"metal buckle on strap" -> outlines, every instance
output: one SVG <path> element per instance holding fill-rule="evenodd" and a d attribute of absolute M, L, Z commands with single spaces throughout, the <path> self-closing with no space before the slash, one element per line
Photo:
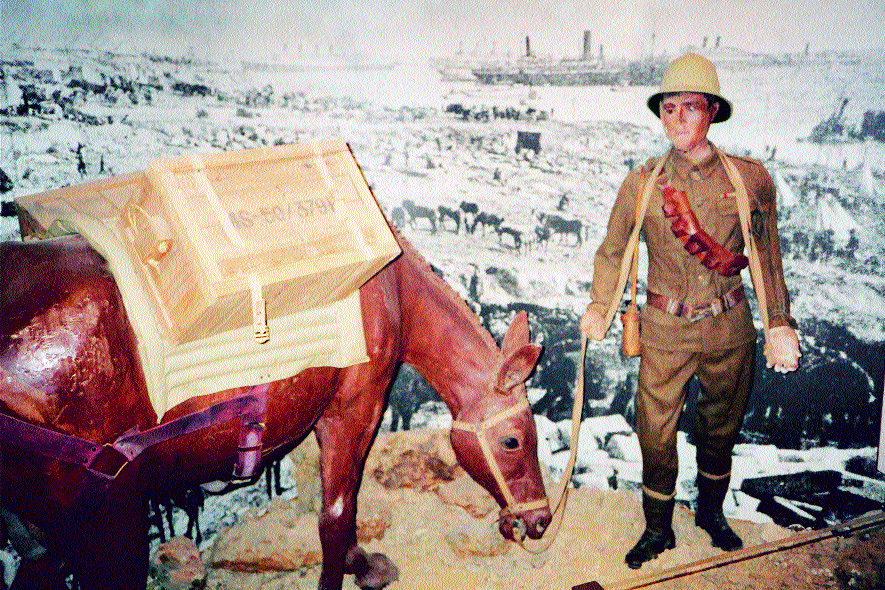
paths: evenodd
<path fill-rule="evenodd" d="M 648 304 L 674 316 L 685 318 L 690 322 L 696 322 L 706 318 L 720 315 L 738 305 L 744 298 L 743 286 L 739 285 L 735 289 L 716 299 L 693 307 L 681 301 L 649 292 Z"/>
<path fill-rule="evenodd" d="M 713 310 L 712 305 L 708 303 L 704 305 L 692 308 L 687 318 L 690 322 L 694 322 L 716 315 Z"/>
<path fill-rule="evenodd" d="M 263 444 L 262 440 L 265 429 L 265 424 L 261 422 L 250 422 L 242 424 L 239 435 L 238 456 L 234 469 L 232 480 L 236 481 L 251 480 L 260 468 Z"/>
<path fill-rule="evenodd" d="M 714 317 L 723 313 L 727 308 L 723 303 L 722 299 L 716 299 L 700 306 L 695 307 L 691 309 L 687 319 L 691 322 L 695 322 L 708 317 Z"/>

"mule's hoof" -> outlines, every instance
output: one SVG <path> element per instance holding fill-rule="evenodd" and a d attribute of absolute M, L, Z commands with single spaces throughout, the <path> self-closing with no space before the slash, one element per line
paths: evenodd
<path fill-rule="evenodd" d="M 391 583 L 398 580 L 398 568 L 384 555 L 380 553 L 373 553 L 366 556 L 366 571 L 361 575 L 357 575 L 355 578 L 356 585 L 367 590 L 379 590 Z"/>

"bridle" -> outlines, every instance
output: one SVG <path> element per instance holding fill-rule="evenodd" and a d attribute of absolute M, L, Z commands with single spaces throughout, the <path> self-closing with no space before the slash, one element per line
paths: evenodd
<path fill-rule="evenodd" d="M 527 397 L 523 397 L 518 401 L 509 407 L 478 423 L 467 422 L 455 419 L 451 424 L 451 430 L 460 430 L 473 433 L 476 435 L 486 463 L 490 470 L 506 503 L 501 512 L 502 517 L 520 512 L 550 507 L 546 495 L 540 499 L 524 502 L 517 502 L 506 481 L 490 446 L 487 434 L 488 430 L 500 422 L 520 413 L 531 410 Z"/>
<path fill-rule="evenodd" d="M 573 401 L 569 458 L 562 478 L 559 483 L 551 522 L 548 526 L 546 537 L 538 547 L 527 547 L 524 537 L 519 539 L 518 544 L 529 553 L 540 554 L 547 550 L 552 544 L 559 531 L 568 497 L 568 488 L 576 460 L 584 398 L 584 372 L 588 343 L 587 337 L 583 336 L 581 342 L 580 365 L 577 370 L 575 391 Z M 531 510 L 550 506 L 547 497 L 533 501 L 520 503 L 516 502 L 497 464 L 486 437 L 486 431 L 495 424 L 522 411 L 531 410 L 526 396 L 512 406 L 477 424 L 454 420 L 451 425 L 451 429 L 458 429 L 476 433 L 486 461 L 495 478 L 507 504 L 501 511 L 501 517 L 523 510 Z"/>

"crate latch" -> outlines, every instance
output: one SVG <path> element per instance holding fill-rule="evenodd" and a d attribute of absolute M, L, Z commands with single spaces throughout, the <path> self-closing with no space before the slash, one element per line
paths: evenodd
<path fill-rule="evenodd" d="M 261 280 L 259 276 L 253 273 L 248 275 L 251 294 L 253 325 L 254 338 L 257 343 L 262 344 L 269 341 L 269 330 L 266 313 L 266 303 L 263 297 Z"/>

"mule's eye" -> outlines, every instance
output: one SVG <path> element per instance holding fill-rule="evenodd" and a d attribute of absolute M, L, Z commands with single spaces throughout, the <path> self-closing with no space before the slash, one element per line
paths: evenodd
<path fill-rule="evenodd" d="M 519 441 L 516 437 L 510 436 L 501 438 L 501 444 L 509 450 L 514 450 L 518 449 L 520 445 Z"/>

